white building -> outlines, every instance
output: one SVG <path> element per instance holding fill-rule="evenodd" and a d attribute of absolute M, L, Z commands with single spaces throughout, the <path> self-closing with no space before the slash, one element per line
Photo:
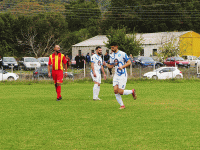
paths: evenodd
<path fill-rule="evenodd" d="M 141 41 L 143 50 L 137 55 L 146 56 L 155 56 L 156 53 L 159 53 L 159 47 L 161 47 L 163 43 L 165 43 L 170 41 L 173 39 L 177 39 L 176 42 L 176 44 L 178 44 L 179 38 L 182 35 L 191 31 L 184 31 L 180 32 L 167 32 L 149 33 L 143 33 L 145 34 L 138 33 L 136 34 L 136 38 L 137 40 L 142 39 Z M 82 54 L 85 56 L 88 52 L 91 55 L 92 52 L 96 52 L 95 51 L 96 46 L 101 46 L 103 55 L 104 55 L 106 51 L 110 52 L 110 49 L 109 49 L 105 46 L 108 40 L 109 39 L 105 36 L 107 35 L 97 35 L 97 36 L 76 44 L 72 46 L 72 58 L 73 58 L 78 54 Z"/>

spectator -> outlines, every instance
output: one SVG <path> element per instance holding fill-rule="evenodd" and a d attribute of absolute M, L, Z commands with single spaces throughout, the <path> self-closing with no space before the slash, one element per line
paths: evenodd
<path fill-rule="evenodd" d="M 67 69 L 70 65 L 70 62 L 69 64 L 70 60 L 70 59 L 68 55 L 66 53 L 65 57 L 67 61 Z"/>
<path fill-rule="evenodd" d="M 84 64 L 85 58 L 83 55 L 83 53 L 80 58 L 80 68 L 84 68 Z"/>
<path fill-rule="evenodd" d="M 86 56 L 86 61 L 89 66 L 90 60 L 90 56 L 88 52 Z"/>
<path fill-rule="evenodd" d="M 80 58 L 78 54 L 77 54 L 75 58 L 76 64 L 76 68 L 78 69 L 80 64 L 80 62 L 79 64 Z"/>
<path fill-rule="evenodd" d="M 102 53 L 101 57 L 104 62 L 104 57 Z"/>
<path fill-rule="evenodd" d="M 106 52 L 104 56 L 104 60 L 107 64 L 108 62 L 110 57 L 107 52 Z"/>
<path fill-rule="evenodd" d="M 129 56 L 129 58 L 131 61 L 132 66 L 134 66 L 133 61 L 134 63 L 134 59 L 131 53 Z"/>
<path fill-rule="evenodd" d="M 104 56 L 104 60 L 106 63 L 110 64 L 110 55 L 106 52 Z M 112 68 L 108 68 L 110 75 L 112 75 Z"/>

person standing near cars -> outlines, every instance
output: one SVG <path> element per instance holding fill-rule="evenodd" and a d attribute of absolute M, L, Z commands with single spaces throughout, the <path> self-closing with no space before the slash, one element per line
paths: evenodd
<path fill-rule="evenodd" d="M 85 58 L 86 57 L 82 54 L 81 53 L 80 60 L 80 67 L 81 69 L 84 68 Z"/>
<path fill-rule="evenodd" d="M 65 57 L 67 61 L 67 68 L 69 68 L 70 64 L 70 59 L 68 55 L 66 53 Z"/>
<path fill-rule="evenodd" d="M 110 64 L 110 60 L 108 59 L 110 59 L 110 55 L 106 52 L 104 56 L 104 61 L 109 64 Z M 111 76 L 112 76 L 112 69 L 110 68 L 108 68 L 109 71 Z"/>
<path fill-rule="evenodd" d="M 90 57 L 89 53 L 87 53 L 86 58 L 87 65 L 89 65 L 90 61 Z"/>
<path fill-rule="evenodd" d="M 49 56 L 48 69 L 48 76 L 51 77 L 50 68 L 51 70 L 51 64 L 52 66 L 52 76 L 54 81 L 57 94 L 57 101 L 60 101 L 62 99 L 61 92 L 61 84 L 63 81 L 63 64 L 64 62 L 65 74 L 64 76 L 67 77 L 67 61 L 63 53 L 62 55 L 60 51 L 60 47 L 59 45 L 55 45 L 54 48 L 54 53 Z"/>
<path fill-rule="evenodd" d="M 78 69 L 80 65 L 80 61 L 79 63 L 80 59 L 80 58 L 78 54 L 77 54 L 75 58 L 76 64 L 76 68 Z"/>

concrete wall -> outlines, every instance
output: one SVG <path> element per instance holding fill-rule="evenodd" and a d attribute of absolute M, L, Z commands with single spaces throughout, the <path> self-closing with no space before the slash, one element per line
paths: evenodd
<path fill-rule="evenodd" d="M 161 47 L 161 45 L 142 45 L 142 47 L 144 50 L 144 56 L 147 57 L 153 56 L 153 49 L 157 49 L 157 52 L 159 52 L 159 47 Z"/>

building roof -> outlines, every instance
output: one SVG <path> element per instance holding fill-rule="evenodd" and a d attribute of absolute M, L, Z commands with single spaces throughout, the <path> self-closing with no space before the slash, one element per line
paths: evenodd
<path fill-rule="evenodd" d="M 173 38 L 178 38 L 182 35 L 186 34 L 187 33 L 192 31 L 182 31 L 180 32 L 166 32 L 148 33 L 136 33 L 136 38 L 137 40 L 141 39 L 141 43 L 144 45 L 153 45 L 165 43 L 169 41 Z M 81 42 L 74 45 L 72 46 L 79 46 L 77 47 L 86 46 L 105 46 L 105 42 L 106 44 L 108 41 L 108 37 L 107 39 L 106 35 L 98 35 L 96 36 Z M 129 33 L 127 36 L 131 36 Z"/>
<path fill-rule="evenodd" d="M 104 46 L 105 44 L 106 42 L 107 44 L 108 38 L 105 36 L 107 35 L 98 35 L 96 36 L 81 42 L 74 45 L 72 46 Z"/>
<path fill-rule="evenodd" d="M 136 39 L 138 39 L 142 38 L 141 43 L 144 44 L 152 44 L 152 45 L 165 43 L 173 39 L 174 38 L 178 38 L 182 35 L 186 34 L 187 33 L 192 31 L 183 31 L 181 32 L 165 32 L 149 33 L 137 33 L 136 35 Z"/>

